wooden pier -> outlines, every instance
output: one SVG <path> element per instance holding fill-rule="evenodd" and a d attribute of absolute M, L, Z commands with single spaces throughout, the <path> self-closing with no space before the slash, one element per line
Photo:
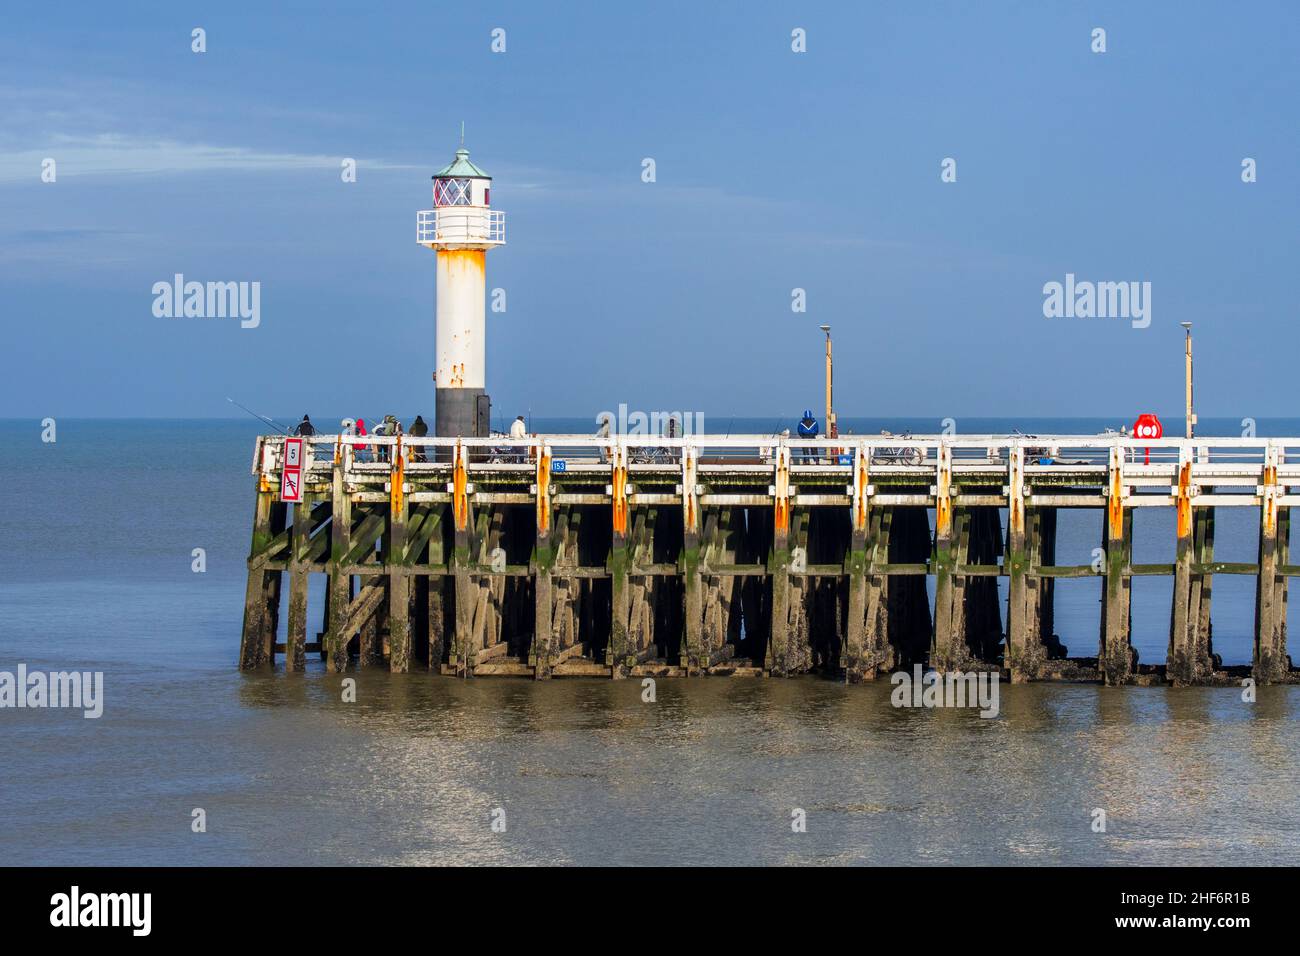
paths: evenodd
<path fill-rule="evenodd" d="M 1115 436 L 964 436 L 803 440 L 763 436 L 660 438 L 551 435 L 519 440 L 317 436 L 304 439 L 303 502 L 291 506 L 280 499 L 285 438 L 261 436 L 254 455 L 255 509 L 239 666 L 302 670 L 309 653 L 319 653 L 333 671 L 361 665 L 469 676 L 779 676 L 814 672 L 856 682 L 920 663 L 941 671 L 1000 670 L 1012 681 L 1063 680 L 1189 684 L 1295 682 L 1286 644 L 1287 581 L 1300 573 L 1289 556 L 1289 509 L 1300 502 L 1300 439 L 1132 439 Z M 1224 668 L 1213 651 L 1210 611 L 1213 578 L 1227 574 L 1256 577 L 1253 667 Z M 1150 574 L 1173 577 L 1167 660 L 1139 663 L 1131 642 L 1131 581 Z M 1101 597 L 1097 641 L 1073 658 L 1054 632 L 1053 597 L 1059 578 L 1097 577 Z M 1133 564 L 1133 514 L 1140 507 L 1176 511 L 1176 554 L 1172 564 Z M 1227 507 L 1257 510 L 1259 552 L 1254 563 L 1215 562 L 1215 512 Z M 1056 564 L 1056 517 L 1063 507 L 1097 512 L 1099 557 L 1086 566 Z M 315 579 L 328 589 L 320 632 L 309 635 L 308 590 Z M 286 576 L 289 593 L 283 639 L 278 618 Z"/>

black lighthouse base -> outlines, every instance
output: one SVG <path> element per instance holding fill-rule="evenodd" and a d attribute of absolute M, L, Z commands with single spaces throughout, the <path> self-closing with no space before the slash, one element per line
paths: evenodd
<path fill-rule="evenodd" d="M 435 433 L 437 437 L 487 437 L 490 433 L 490 398 L 484 389 L 460 388 L 436 388 Z"/>

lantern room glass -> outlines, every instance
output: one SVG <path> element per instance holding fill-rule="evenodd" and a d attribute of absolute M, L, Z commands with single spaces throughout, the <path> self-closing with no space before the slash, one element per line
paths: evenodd
<path fill-rule="evenodd" d="M 472 179 L 437 179 L 434 185 L 434 202 L 436 206 L 448 206 L 471 205 L 472 188 L 471 190 Z"/>

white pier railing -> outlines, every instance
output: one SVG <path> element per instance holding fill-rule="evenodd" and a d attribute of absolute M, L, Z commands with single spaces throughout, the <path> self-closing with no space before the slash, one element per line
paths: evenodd
<path fill-rule="evenodd" d="M 544 459 L 553 474 L 566 473 L 574 477 L 608 475 L 619 462 L 629 473 L 645 476 L 689 472 L 703 479 L 709 475 L 768 475 L 843 476 L 846 485 L 857 479 L 858 469 L 876 476 L 915 477 L 918 484 L 937 485 L 940 471 L 986 485 L 995 476 L 1009 476 L 1013 459 L 1027 480 L 1101 485 L 1116 467 L 1127 485 L 1170 488 L 1184 465 L 1191 465 L 1189 480 L 1196 486 L 1217 487 L 1236 486 L 1256 494 L 1266 484 L 1300 489 L 1300 438 L 1256 438 L 1138 439 L 1116 436 L 894 436 L 794 439 L 778 436 L 689 436 L 682 438 L 622 435 L 608 437 L 554 434 L 525 437 L 449 438 L 390 436 L 319 435 L 304 439 L 307 475 L 321 478 L 337 464 L 360 481 L 384 481 L 396 470 L 396 456 L 407 480 L 451 472 L 458 463 L 471 473 L 532 475 Z M 260 437 L 251 471 L 274 482 L 283 466 L 284 436 Z M 1247 494 L 1225 504 L 1247 504 L 1252 496 Z"/>

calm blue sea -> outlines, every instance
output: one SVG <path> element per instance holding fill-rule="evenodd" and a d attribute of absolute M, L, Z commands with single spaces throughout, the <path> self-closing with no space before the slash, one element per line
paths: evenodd
<path fill-rule="evenodd" d="M 949 712 L 900 712 L 888 706 L 888 685 L 848 688 L 822 680 L 661 682 L 657 705 L 642 704 L 636 682 L 518 682 L 361 674 L 357 704 L 340 704 L 337 679 L 313 664 L 307 675 L 245 675 L 235 671 L 252 506 L 250 466 L 254 437 L 267 427 L 251 419 L 185 421 L 57 420 L 57 442 L 43 444 L 39 420 L 1 421 L 0 670 L 77 668 L 105 672 L 106 712 L 98 721 L 59 711 L 0 710 L 0 859 L 10 863 L 611 862 L 866 862 L 921 863 L 1291 862 L 1300 844 L 1299 688 L 1266 688 L 1253 706 L 1232 689 L 1103 688 L 1050 685 L 1003 688 L 1003 717 L 992 722 Z M 1228 664 L 1250 661 L 1254 579 L 1223 575 L 1214 583 L 1214 646 Z M 1099 583 L 1082 579 L 1057 584 L 1057 630 L 1074 655 L 1096 653 Z M 1134 581 L 1134 641 L 1145 663 L 1164 659 L 1171 583 L 1153 578 Z M 1255 560 L 1255 513 L 1219 510 L 1216 557 L 1226 562 Z M 968 419 L 962 432 L 1095 433 L 1117 420 Z M 1088 563 L 1101 531 L 1096 514 L 1062 513 L 1057 563 Z M 1146 511 L 1137 515 L 1135 562 L 1173 561 L 1173 515 Z M 933 419 L 845 419 L 842 432 L 939 431 Z M 709 417 L 708 431 L 770 432 L 795 422 Z M 534 430 L 593 432 L 592 419 L 538 419 Z M 1259 435 L 1300 434 L 1300 420 L 1261 420 Z M 795 837 L 787 824 L 794 806 L 810 812 L 810 832 Z M 1206 420 L 1200 434 L 1240 435 L 1241 422 Z M 511 815 L 508 834 L 491 833 L 488 814 L 501 806 Z M 1112 823 L 1105 835 L 1091 832 L 1088 813 L 1106 807 Z M 207 832 L 192 832 L 193 812 L 205 810 Z M 196 547 L 206 554 L 206 572 L 190 569 Z"/>

